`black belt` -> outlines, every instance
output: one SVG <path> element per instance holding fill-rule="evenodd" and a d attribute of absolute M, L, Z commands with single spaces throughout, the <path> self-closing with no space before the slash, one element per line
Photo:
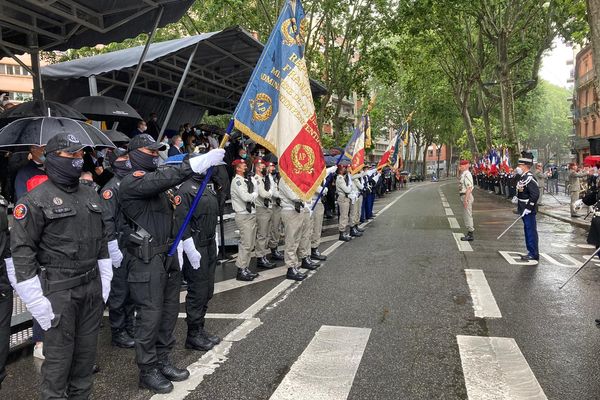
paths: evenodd
<path fill-rule="evenodd" d="M 149 258 L 150 259 L 157 255 L 165 254 L 169 251 L 172 244 L 166 244 L 158 246 L 154 246 L 150 247 Z M 145 258 L 142 252 L 141 246 L 137 245 L 131 245 L 131 244 L 127 246 L 128 252 L 133 255 L 141 259 Z"/>
<path fill-rule="evenodd" d="M 60 291 L 71 289 L 88 283 L 95 279 L 98 275 L 98 267 L 94 267 L 83 274 L 70 278 L 62 280 L 51 281 L 46 278 L 46 272 L 43 270 L 42 275 L 41 283 L 44 295 Z"/>
<path fill-rule="evenodd" d="M 203 240 L 197 240 L 199 241 L 194 240 L 194 244 L 198 247 L 205 247 L 210 245 L 214 242 L 215 238 L 215 234 L 211 237 Z M 198 230 L 192 229 L 192 232 L 200 232 L 200 230 Z"/>

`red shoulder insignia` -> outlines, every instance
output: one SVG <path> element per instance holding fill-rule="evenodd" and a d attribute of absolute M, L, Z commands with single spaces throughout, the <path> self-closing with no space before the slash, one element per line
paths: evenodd
<path fill-rule="evenodd" d="M 26 206 L 25 205 L 21 203 L 21 204 L 16 205 L 13 211 L 13 215 L 15 219 L 20 220 L 22 220 L 26 215 L 28 210 Z"/>
<path fill-rule="evenodd" d="M 112 198 L 113 197 L 113 193 L 112 190 L 108 189 L 106 190 L 104 190 L 102 194 L 103 199 L 108 200 Z"/>
<path fill-rule="evenodd" d="M 142 177 L 147 173 L 144 171 L 139 170 L 134 172 L 133 171 L 133 176 L 138 178 Z"/>
<path fill-rule="evenodd" d="M 174 197 L 174 204 L 177 206 L 181 204 L 182 200 L 180 195 L 178 195 Z"/>
<path fill-rule="evenodd" d="M 36 187 L 47 180 L 48 180 L 48 176 L 46 175 L 36 175 L 29 179 L 26 183 L 27 191 L 31 191 Z"/>

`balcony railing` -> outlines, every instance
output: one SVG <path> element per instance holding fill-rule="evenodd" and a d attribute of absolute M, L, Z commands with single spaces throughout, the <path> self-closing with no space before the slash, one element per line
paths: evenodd
<path fill-rule="evenodd" d="M 586 73 L 580 77 L 577 78 L 576 84 L 577 88 L 578 88 L 586 84 L 591 81 L 595 78 L 594 70 L 591 70 Z"/>

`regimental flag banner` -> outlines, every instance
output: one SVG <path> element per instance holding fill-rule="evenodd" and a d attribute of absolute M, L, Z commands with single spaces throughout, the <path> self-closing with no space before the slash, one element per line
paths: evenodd
<path fill-rule="evenodd" d="M 395 135 L 396 143 L 395 141 L 393 152 L 390 160 L 390 164 L 395 165 L 399 156 L 400 144 L 402 140 L 402 136 L 405 131 L 408 131 L 408 123 L 405 123 L 402 130 L 400 134 Z"/>
<path fill-rule="evenodd" d="M 365 147 L 367 148 L 371 148 L 372 146 L 372 134 L 371 129 L 370 118 L 368 114 L 366 114 L 363 118 L 364 125 L 365 143 Z"/>
<path fill-rule="evenodd" d="M 358 172 L 364 167 L 365 149 L 365 136 L 361 126 L 363 124 L 359 124 L 355 129 L 355 131 L 348 143 L 345 150 L 345 155 L 351 160 L 350 171 L 351 174 L 354 174 Z"/>
<path fill-rule="evenodd" d="M 250 138 L 276 155 L 279 160 L 279 171 L 281 176 L 302 200 L 309 200 L 325 177 L 326 171 L 314 106 L 304 55 L 304 41 L 307 23 L 300 0 L 288 0 L 283 8 L 276 25 L 270 36 L 248 84 L 234 113 L 235 127 Z"/>
<path fill-rule="evenodd" d="M 394 152 L 395 146 L 399 139 L 398 134 L 389 142 L 388 146 L 382 156 L 377 166 L 377 170 L 380 171 L 386 166 L 389 165 L 391 157 Z"/>

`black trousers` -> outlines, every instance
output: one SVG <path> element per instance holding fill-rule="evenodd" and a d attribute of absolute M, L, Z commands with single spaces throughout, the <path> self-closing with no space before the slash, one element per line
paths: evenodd
<path fill-rule="evenodd" d="M 167 360 L 175 343 L 174 330 L 179 310 L 179 300 L 181 284 L 181 274 L 177 257 L 168 257 L 164 255 L 155 255 L 148 264 L 129 253 L 125 258 L 126 265 L 129 270 L 128 279 L 131 298 L 137 311 L 135 323 L 135 339 L 136 361 L 140 370 L 144 371 L 154 367 L 158 362 Z"/>
<path fill-rule="evenodd" d="M 125 329 L 133 330 L 134 307 L 132 300 L 131 302 L 128 280 L 128 266 L 124 261 L 119 268 L 113 268 L 113 277 L 111 283 L 111 289 L 108 301 L 109 315 L 111 330 L 116 333 Z"/>
<path fill-rule="evenodd" d="M 9 285 L 5 286 L 0 284 L 0 387 L 6 375 L 5 367 L 7 358 L 9 352 L 10 344 L 11 318 L 13 306 L 13 288 Z"/>
<path fill-rule="evenodd" d="M 214 242 L 208 246 L 197 248 L 201 255 L 201 259 L 200 268 L 194 270 L 189 263 L 184 263 L 183 273 L 188 285 L 186 300 L 186 320 L 188 327 L 188 335 L 192 336 L 196 334 L 204 328 L 205 317 L 210 299 L 213 297 L 214 290 L 215 272 L 217 261 L 217 254 L 216 243 Z"/>
<path fill-rule="evenodd" d="M 51 303 L 55 318 L 50 329 L 45 332 L 44 341 L 44 352 L 45 360 L 42 367 L 41 399 L 88 399 L 91 394 L 93 379 L 93 366 L 96 360 L 97 341 L 103 310 L 101 280 L 99 275 L 93 281 L 71 289 L 48 294 L 47 297 Z M 52 280 L 66 279 L 74 275 L 67 273 L 63 274 L 60 270 L 52 273 L 49 268 L 48 277 Z"/>

